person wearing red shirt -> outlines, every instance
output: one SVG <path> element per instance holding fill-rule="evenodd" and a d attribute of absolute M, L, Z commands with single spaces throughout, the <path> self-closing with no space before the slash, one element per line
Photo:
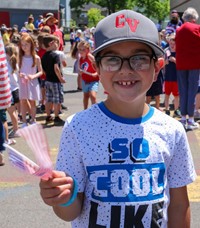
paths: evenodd
<path fill-rule="evenodd" d="M 94 58 L 92 54 L 90 52 L 90 44 L 86 41 L 80 41 L 78 45 L 78 50 L 80 54 L 79 65 L 79 69 L 82 79 L 83 102 L 84 109 L 87 109 L 88 107 L 89 99 L 90 99 L 92 104 L 94 104 L 97 102 L 96 97 L 98 89 L 99 82 L 99 78 L 95 68 L 93 66 L 94 62 Z"/>
<path fill-rule="evenodd" d="M 52 34 L 58 37 L 59 39 L 60 44 L 59 49 L 60 50 L 62 51 L 64 48 L 64 43 L 63 34 L 61 30 L 60 30 L 56 24 L 57 22 L 58 24 L 58 20 L 55 18 L 53 13 L 48 13 L 47 12 L 46 17 L 43 22 L 41 26 L 45 26 L 45 25 L 50 27 L 51 31 L 51 35 Z"/>
<path fill-rule="evenodd" d="M 180 98 L 181 122 L 185 128 L 190 130 L 197 129 L 200 125 L 194 121 L 194 109 L 195 97 L 197 93 L 198 87 L 199 76 L 200 62 L 200 25 L 196 24 L 199 16 L 197 12 L 194 8 L 189 7 L 183 14 L 182 19 L 184 20 L 184 24 L 179 28 L 177 29 L 176 34 L 176 59 L 177 75 Z"/>

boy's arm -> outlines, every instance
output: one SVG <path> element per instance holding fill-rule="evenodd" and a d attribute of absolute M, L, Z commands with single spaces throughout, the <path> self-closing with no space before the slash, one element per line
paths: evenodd
<path fill-rule="evenodd" d="M 64 172 L 54 170 L 53 172 L 52 170 L 52 176 L 53 177 L 48 180 L 41 180 L 40 183 L 40 193 L 43 200 L 47 205 L 52 206 L 54 211 L 57 216 L 66 221 L 71 221 L 73 220 L 80 215 L 81 212 L 84 199 L 84 194 L 82 193 L 78 193 L 77 196 L 73 202 L 68 206 L 61 206 L 61 204 L 64 204 L 71 200 L 74 190 L 74 182 L 72 177 L 66 175 Z"/>
<path fill-rule="evenodd" d="M 187 191 L 187 186 L 183 186 L 185 187 L 175 188 L 171 188 L 170 191 L 170 204 L 168 210 L 168 227 L 171 228 L 176 228 L 178 223 L 178 227 L 187 228 L 191 227 L 190 226 L 190 208 L 188 196 Z"/>
<path fill-rule="evenodd" d="M 54 70 L 58 78 L 61 83 L 65 83 L 66 82 L 62 76 L 59 65 L 58 64 L 54 64 Z"/>

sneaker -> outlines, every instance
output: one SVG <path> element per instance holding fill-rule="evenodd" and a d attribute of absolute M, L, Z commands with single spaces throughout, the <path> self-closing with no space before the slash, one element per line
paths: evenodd
<path fill-rule="evenodd" d="M 52 116 L 47 116 L 46 119 L 46 124 L 49 124 L 54 122 L 54 120 Z"/>
<path fill-rule="evenodd" d="M 27 127 L 29 125 L 27 123 L 23 123 L 21 126 L 21 128 Z"/>
<path fill-rule="evenodd" d="M 165 114 L 166 114 L 170 116 L 170 110 L 165 110 Z"/>
<path fill-rule="evenodd" d="M 186 120 L 181 120 L 183 119 L 179 120 L 179 121 L 183 126 L 186 131 L 187 128 L 187 124 Z"/>
<path fill-rule="evenodd" d="M 179 109 L 178 109 L 174 111 L 173 117 L 177 117 L 181 118 L 181 113 Z"/>
<path fill-rule="evenodd" d="M 196 119 L 200 119 L 200 113 L 197 111 L 195 111 L 194 114 L 194 118 Z"/>
<path fill-rule="evenodd" d="M 8 139 L 8 140 L 4 142 L 9 145 L 13 145 L 16 144 L 16 140 L 12 139 Z"/>
<path fill-rule="evenodd" d="M 188 120 L 187 127 L 188 130 L 194 130 L 199 128 L 199 124 L 197 122 Z"/>
<path fill-rule="evenodd" d="M 17 132 L 17 131 L 11 130 L 13 131 L 10 131 L 8 136 L 10 137 L 8 138 L 13 138 L 20 137 L 20 136 Z"/>
<path fill-rule="evenodd" d="M 40 109 L 41 111 L 45 111 L 45 105 L 41 105 Z"/>
<path fill-rule="evenodd" d="M 54 118 L 54 124 L 59 125 L 64 125 L 65 123 L 65 121 L 63 120 L 58 116 Z"/>
<path fill-rule="evenodd" d="M 69 108 L 64 105 L 62 103 L 61 106 L 62 110 L 66 110 L 67 112 L 68 109 Z"/>

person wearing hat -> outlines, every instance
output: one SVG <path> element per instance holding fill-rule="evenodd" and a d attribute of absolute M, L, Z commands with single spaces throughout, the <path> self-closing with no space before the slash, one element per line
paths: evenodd
<path fill-rule="evenodd" d="M 10 37 L 8 32 L 8 28 L 6 26 L 2 26 L 1 28 L 1 32 L 2 38 L 4 45 L 5 46 L 10 43 Z"/>
<path fill-rule="evenodd" d="M 171 18 L 169 22 L 167 24 L 165 31 L 165 35 L 168 35 L 176 33 L 176 29 L 180 27 L 182 25 L 182 21 L 180 20 L 179 15 L 177 11 L 178 10 L 172 10 L 171 13 Z"/>
<path fill-rule="evenodd" d="M 94 33 L 95 43 L 94 55 L 98 74 L 104 88 L 108 93 L 105 101 L 95 104 L 88 109 L 72 116 L 67 119 L 62 133 L 59 152 L 57 160 L 56 169 L 52 171 L 52 177 L 47 180 L 40 180 L 41 197 L 46 204 L 52 206 L 56 215 L 66 221 L 72 221 L 72 228 L 101 227 L 143 227 L 147 228 L 154 227 L 178 227 L 190 227 L 190 211 L 186 185 L 194 181 L 196 176 L 186 134 L 180 122 L 145 103 L 145 94 L 155 80 L 164 63 L 163 52 L 159 45 L 158 31 L 154 23 L 143 15 L 131 10 L 123 10 L 110 15 L 99 22 Z"/>
<path fill-rule="evenodd" d="M 51 33 L 52 34 L 58 37 L 59 39 L 60 44 L 59 49 L 60 50 L 62 51 L 64 48 L 64 46 L 63 35 L 61 31 L 56 24 L 58 23 L 58 21 L 55 17 L 53 13 L 48 13 L 47 12 L 46 17 L 43 21 L 42 26 L 46 26 L 45 25 L 50 27 Z"/>

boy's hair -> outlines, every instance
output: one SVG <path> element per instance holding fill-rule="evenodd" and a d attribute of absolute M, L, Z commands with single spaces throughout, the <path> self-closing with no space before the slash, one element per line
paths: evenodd
<path fill-rule="evenodd" d="M 51 32 L 51 28 L 49 26 L 45 25 L 46 26 L 42 27 L 41 32 L 42 32 L 50 34 Z"/>
<path fill-rule="evenodd" d="M 58 41 L 58 37 L 57 37 L 53 35 L 50 34 L 43 37 L 43 43 L 45 48 L 48 48 L 50 43 L 53 41 Z"/>
<path fill-rule="evenodd" d="M 102 20 L 98 23 L 94 33 L 95 47 L 93 54 L 95 56 L 102 50 L 111 45 L 127 41 L 134 41 L 146 44 L 151 48 L 157 57 L 161 57 L 164 53 L 162 49 L 159 45 L 159 38 L 157 29 L 154 23 L 149 19 L 141 14 L 131 10 L 122 10 L 112 14 L 108 16 Z"/>
<path fill-rule="evenodd" d="M 45 35 L 46 36 L 48 35 L 45 33 L 40 32 L 38 36 L 37 37 L 39 47 L 42 47 L 43 43 L 43 39 Z"/>
<path fill-rule="evenodd" d="M 81 47 L 82 46 L 86 48 L 90 49 L 90 45 L 87 41 L 83 40 L 85 41 L 80 41 L 78 44 L 77 48 Z"/>

